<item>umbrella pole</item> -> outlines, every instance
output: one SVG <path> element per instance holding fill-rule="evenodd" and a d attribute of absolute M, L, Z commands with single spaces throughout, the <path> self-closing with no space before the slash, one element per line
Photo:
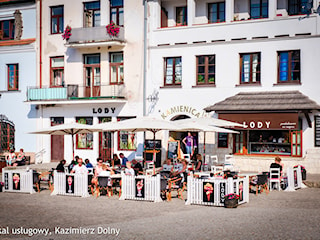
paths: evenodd
<path fill-rule="evenodd" d="M 205 165 L 205 160 L 206 146 L 206 133 L 204 130 L 204 161 L 203 161 Z"/>
<path fill-rule="evenodd" d="M 153 132 L 153 175 L 155 175 L 155 167 L 156 157 L 156 153 L 155 150 L 156 152 L 155 147 L 155 136 L 156 132 L 154 130 Z"/>
<path fill-rule="evenodd" d="M 74 151 L 74 134 L 72 134 L 72 144 L 73 158 L 74 161 L 74 156 L 75 158 L 74 154 L 75 156 Z"/>

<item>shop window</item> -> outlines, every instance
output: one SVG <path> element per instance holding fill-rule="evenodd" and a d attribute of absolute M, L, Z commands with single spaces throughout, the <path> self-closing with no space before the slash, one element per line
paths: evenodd
<path fill-rule="evenodd" d="M 278 52 L 278 73 L 279 71 L 278 78 L 278 83 L 300 83 L 300 72 L 301 68 L 300 61 L 300 50 L 294 50 L 290 51 L 284 51 Z"/>
<path fill-rule="evenodd" d="M 165 81 L 164 85 L 166 86 L 171 85 L 181 85 L 182 77 L 182 66 L 181 57 L 167 57 L 169 58 L 165 58 Z"/>
<path fill-rule="evenodd" d="M 184 7 L 177 7 L 176 10 L 176 26 L 186 26 L 187 24 L 187 6 L 182 6 Z"/>
<path fill-rule="evenodd" d="M 225 2 L 219 2 L 215 3 L 209 3 L 208 6 L 208 22 L 210 23 L 214 23 L 225 22 Z"/>
<path fill-rule="evenodd" d="M 84 133 L 82 134 L 77 134 L 76 137 L 76 148 L 79 149 L 93 149 L 93 133 Z M 93 117 L 76 117 L 76 122 L 82 124 L 92 125 L 93 123 Z"/>
<path fill-rule="evenodd" d="M 84 82 L 85 88 L 85 97 L 91 97 L 100 96 L 101 75 L 100 70 L 100 54 L 92 54 L 88 55 L 84 55 L 84 64 L 85 84 Z"/>
<path fill-rule="evenodd" d="M 218 133 L 218 148 L 228 148 L 228 133 Z"/>
<path fill-rule="evenodd" d="M 135 150 L 136 148 L 137 143 L 136 140 L 136 134 L 131 132 L 123 131 L 119 131 L 118 134 L 118 149 L 121 150 Z M 132 118 L 133 117 L 118 117 L 117 120 L 120 121 Z"/>
<path fill-rule="evenodd" d="M 196 57 L 197 71 L 197 85 L 210 84 L 215 84 L 215 55 L 210 55 L 206 56 L 198 56 Z"/>
<path fill-rule="evenodd" d="M 64 57 L 51 57 L 50 60 L 50 80 L 50 87 L 59 87 L 64 86 Z"/>
<path fill-rule="evenodd" d="M 54 6 L 56 7 L 51 7 L 51 34 L 54 34 L 63 33 L 64 29 L 64 7 L 62 6 Z"/>
<path fill-rule="evenodd" d="M 8 79 L 8 91 L 14 91 L 19 90 L 19 71 L 18 64 L 9 64 L 7 65 Z"/>
<path fill-rule="evenodd" d="M 250 17 L 254 19 L 264 18 L 268 18 L 268 0 L 251 0 L 250 3 Z"/>
<path fill-rule="evenodd" d="M 303 8 L 303 6 L 309 2 L 309 0 L 288 0 L 288 14 L 291 15 L 296 15 L 305 14 Z"/>
<path fill-rule="evenodd" d="M 124 71 L 123 56 L 123 52 L 120 52 L 116 53 L 110 53 L 110 84 L 123 84 L 124 82 Z"/>
<path fill-rule="evenodd" d="M 124 15 L 123 0 L 110 0 L 110 22 L 113 21 L 116 25 L 120 26 L 124 26 Z"/>
<path fill-rule="evenodd" d="M 8 151 L 12 149 L 15 150 L 15 143 L 14 145 L 15 139 L 15 127 L 14 123 L 9 120 L 8 119 L 5 115 L 0 115 L 0 153 L 2 153 L 4 151 Z"/>
<path fill-rule="evenodd" d="M 260 57 L 260 53 L 250 53 L 248 54 L 241 54 L 240 57 L 240 67 L 241 71 L 240 75 L 241 80 L 240 83 L 243 84 L 253 84 L 260 83 L 260 61 L 261 63 Z"/>
<path fill-rule="evenodd" d="M 95 1 L 93 2 L 85 2 L 84 5 L 84 27 L 95 27 L 100 26 L 100 1 Z"/>
<path fill-rule="evenodd" d="M 6 20 L 0 21 L 0 40 L 12 40 L 14 39 L 15 29 L 14 23 L 14 19 L 9 19 L 11 20 Z"/>

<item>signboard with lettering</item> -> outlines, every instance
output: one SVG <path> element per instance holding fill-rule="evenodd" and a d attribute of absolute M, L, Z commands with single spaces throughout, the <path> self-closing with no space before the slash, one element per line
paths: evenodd
<path fill-rule="evenodd" d="M 220 187 L 219 191 L 220 189 L 219 193 L 220 199 L 220 203 L 224 203 L 224 198 L 226 194 L 226 183 L 222 182 L 221 184 L 220 182 Z"/>
<path fill-rule="evenodd" d="M 9 175 L 8 174 L 10 173 L 6 172 L 4 176 L 4 184 L 5 190 L 8 190 L 9 188 Z"/>
<path fill-rule="evenodd" d="M 315 146 L 318 147 L 320 146 L 320 116 L 315 116 L 315 134 L 314 132 L 315 136 Z"/>
<path fill-rule="evenodd" d="M 256 130 L 260 129 L 267 130 L 279 130 L 283 129 L 292 130 L 297 130 L 299 125 L 298 124 L 298 113 L 246 113 L 238 114 L 240 113 L 232 114 L 225 114 L 221 113 L 218 118 L 222 119 L 237 122 L 243 124 L 245 129 L 251 129 Z"/>

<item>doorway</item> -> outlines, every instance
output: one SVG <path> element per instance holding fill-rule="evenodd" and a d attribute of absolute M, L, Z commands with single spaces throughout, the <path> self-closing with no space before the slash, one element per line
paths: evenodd
<path fill-rule="evenodd" d="M 58 162 L 64 159 L 64 136 L 62 135 L 51 135 L 51 162 Z M 51 126 L 54 126 L 59 125 L 64 123 L 64 117 L 51 117 Z"/>
<path fill-rule="evenodd" d="M 111 145 L 112 147 L 111 138 L 111 132 L 99 132 L 99 157 L 101 157 L 102 158 L 104 162 L 111 160 Z M 109 122 L 111 121 L 111 117 L 99 117 L 99 123 Z"/>

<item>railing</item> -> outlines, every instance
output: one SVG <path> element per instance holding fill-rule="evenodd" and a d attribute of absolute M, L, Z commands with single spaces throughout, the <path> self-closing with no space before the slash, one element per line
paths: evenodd
<path fill-rule="evenodd" d="M 224 196 L 228 194 L 235 193 L 239 195 L 239 200 L 238 204 L 241 204 L 249 202 L 249 178 L 245 177 L 236 179 L 231 178 L 225 179 L 214 178 L 210 179 L 198 179 L 193 177 L 193 175 L 188 176 L 187 189 L 187 198 L 186 205 L 195 204 L 203 205 L 224 206 Z M 211 187 L 211 191 L 205 191 L 205 186 Z"/>
<path fill-rule="evenodd" d="M 88 188 L 88 174 L 76 174 L 62 173 L 55 171 L 54 172 L 54 191 L 50 194 L 53 195 L 63 195 L 74 196 L 89 197 Z"/>
<path fill-rule="evenodd" d="M 39 88 L 33 87 L 29 87 L 27 93 L 27 101 L 55 100 L 73 100 L 81 98 L 124 98 L 124 87 L 125 89 L 124 83 L 120 85 L 100 85 L 91 87 L 87 87 L 78 85 L 67 85 L 67 87 L 45 87 Z"/>
<path fill-rule="evenodd" d="M 107 33 L 106 26 L 101 26 L 99 27 L 78 28 L 72 28 L 72 34 L 69 39 L 67 43 L 68 44 L 76 44 L 87 43 L 108 42 L 113 41 L 124 42 L 124 28 L 120 26 L 120 30 L 118 36 L 111 36 Z"/>
<path fill-rule="evenodd" d="M 4 169 L 2 175 L 2 180 L 4 184 L 3 189 L 4 192 L 14 192 L 29 193 L 31 194 L 35 192 L 33 188 L 33 171 L 31 170 L 24 170 L 26 169 L 20 170 L 16 169 L 10 170 Z"/>
<path fill-rule="evenodd" d="M 142 176 L 133 176 L 125 175 L 123 172 L 121 176 L 122 180 L 122 188 L 121 186 L 122 191 L 121 195 L 120 200 L 130 199 L 131 200 L 137 200 L 148 201 L 161 202 L 162 200 L 160 196 L 160 174 L 153 176 L 148 175 Z"/>

